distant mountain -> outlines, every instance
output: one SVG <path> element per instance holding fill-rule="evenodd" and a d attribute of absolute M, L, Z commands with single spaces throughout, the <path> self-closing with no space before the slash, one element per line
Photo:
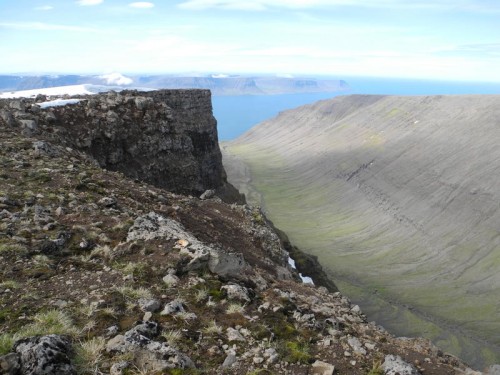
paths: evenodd
<path fill-rule="evenodd" d="M 169 88 L 174 89 L 181 88 L 210 89 L 214 95 L 255 95 L 301 93 L 330 92 L 345 91 L 349 89 L 349 85 L 344 80 L 327 80 L 307 78 L 259 77 L 213 75 L 193 77 L 181 77 L 166 75 L 140 76 L 125 76 L 118 73 L 113 73 L 106 75 L 93 76 L 87 75 L 50 75 L 30 76 L 0 75 L 0 91 L 14 91 L 38 89 L 61 86 L 86 84 L 122 86 L 129 88 L 147 88 L 158 89 Z"/>

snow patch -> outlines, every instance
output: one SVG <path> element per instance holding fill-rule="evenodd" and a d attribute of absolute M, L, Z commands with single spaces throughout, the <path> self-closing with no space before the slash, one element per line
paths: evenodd
<path fill-rule="evenodd" d="M 0 93 L 0 98 L 19 98 L 24 97 L 29 98 L 33 98 L 40 94 L 48 96 L 74 95 L 79 95 L 94 94 L 95 92 L 91 91 L 91 85 L 81 84 L 83 85 L 74 85 L 62 86 L 39 89 L 25 90 L 12 92 L 8 92 Z"/>
<path fill-rule="evenodd" d="M 130 78 L 125 76 L 120 73 L 115 72 L 108 74 L 99 76 L 99 78 L 105 80 L 108 85 L 115 85 L 124 86 L 129 85 L 133 83 L 133 79 Z"/>
<path fill-rule="evenodd" d="M 299 273 L 299 275 L 303 283 L 310 284 L 314 285 L 313 279 L 307 276 L 303 276 L 302 273 Z M 288 264 L 294 269 L 296 269 L 296 264 L 294 260 L 290 257 L 288 257 Z"/>
<path fill-rule="evenodd" d="M 80 103 L 81 99 L 58 99 L 54 100 L 40 103 L 36 103 L 42 108 L 45 108 L 61 106 Z"/>

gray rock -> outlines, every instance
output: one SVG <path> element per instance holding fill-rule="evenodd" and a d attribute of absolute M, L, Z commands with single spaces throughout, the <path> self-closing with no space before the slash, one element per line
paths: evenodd
<path fill-rule="evenodd" d="M 242 254 L 238 253 L 234 253 L 226 252 L 222 250 L 217 250 L 213 249 L 210 253 L 210 258 L 208 264 L 210 271 L 217 274 L 221 276 L 241 276 L 242 272 L 247 266 Z"/>
<path fill-rule="evenodd" d="M 21 373 L 24 375 L 51 375 L 55 374 L 62 375 L 73 375 L 77 373 L 70 360 L 71 348 L 71 343 L 65 338 L 58 335 L 42 336 L 32 337 L 20 340 L 14 344 L 13 351 L 19 355 L 21 367 Z"/>
<path fill-rule="evenodd" d="M 0 110 L 0 119 L 2 119 L 5 123 L 7 126 L 14 127 L 16 124 L 14 117 L 13 117 L 11 112 L 6 110 Z"/>
<path fill-rule="evenodd" d="M 154 312 L 158 311 L 161 307 L 161 305 L 159 301 L 154 299 L 142 299 L 142 298 L 138 300 L 138 302 L 139 306 L 142 311 L 147 312 Z"/>
<path fill-rule="evenodd" d="M 225 359 L 222 365 L 223 368 L 227 368 L 232 366 L 233 364 L 237 362 L 237 359 L 236 354 L 234 350 L 231 350 Z"/>
<path fill-rule="evenodd" d="M 201 200 L 209 199 L 214 197 L 216 193 L 216 191 L 212 189 L 210 190 L 206 190 L 200 197 Z"/>
<path fill-rule="evenodd" d="M 37 123 L 35 120 L 31 119 L 21 119 L 17 121 L 20 123 L 21 127 L 30 131 L 35 131 L 37 128 Z"/>
<path fill-rule="evenodd" d="M 157 322 L 138 322 L 138 324 L 134 327 L 125 333 L 125 337 L 130 337 L 136 335 L 144 336 L 148 338 L 149 339 L 151 339 L 155 337 L 159 334 L 160 329 Z"/>
<path fill-rule="evenodd" d="M 161 311 L 161 315 L 170 315 L 185 312 L 185 310 L 181 302 L 177 300 L 175 300 L 166 304 L 162 312 Z"/>
<path fill-rule="evenodd" d="M 125 335 L 119 335 L 108 341 L 106 345 L 106 350 L 111 353 L 130 353 L 133 355 L 135 367 L 136 366 L 149 372 L 160 372 L 167 369 L 178 368 L 195 368 L 193 361 L 188 356 L 173 348 L 164 342 L 158 342 L 151 339 L 158 334 L 159 328 L 156 322 L 141 323 L 132 329 L 126 332 Z"/>
<path fill-rule="evenodd" d="M 116 325 L 115 325 L 108 327 L 105 331 L 105 337 L 109 337 L 113 336 L 117 334 L 119 330 L 119 327 Z"/>
<path fill-rule="evenodd" d="M 487 368 L 485 372 L 485 375 L 500 375 L 500 366 L 498 363 Z"/>
<path fill-rule="evenodd" d="M 21 370 L 20 358 L 19 354 L 15 353 L 10 353 L 8 354 L 0 357 L 0 373 L 2 374 L 11 375 L 15 375 L 19 374 L 20 368 Z"/>
<path fill-rule="evenodd" d="M 404 361 L 401 357 L 393 355 L 387 355 L 383 364 L 384 374 L 389 375 L 418 375 L 420 374 L 416 368 L 412 365 Z"/>
<path fill-rule="evenodd" d="M 117 201 L 115 197 L 104 197 L 98 201 L 98 204 L 103 207 L 107 207 L 107 208 L 115 206 L 117 203 Z"/>
<path fill-rule="evenodd" d="M 46 155 L 52 157 L 56 156 L 59 154 L 56 148 L 51 145 L 50 143 L 43 141 L 35 141 L 34 143 L 33 141 L 33 146 L 35 154 L 36 155 L 40 156 L 41 155 Z"/>
<path fill-rule="evenodd" d="M 221 287 L 221 290 L 225 291 L 229 299 L 233 299 L 242 301 L 249 302 L 251 301 L 250 297 L 249 297 L 247 288 L 244 287 L 239 285 L 233 284 L 229 284 L 231 285 L 225 285 Z"/>
<path fill-rule="evenodd" d="M 279 355 L 275 348 L 269 348 L 264 351 L 264 357 L 267 358 L 267 363 L 272 364 L 277 362 L 279 358 Z"/>
<path fill-rule="evenodd" d="M 349 337 L 348 339 L 348 343 L 351 347 L 353 350 L 355 354 L 364 355 L 368 354 L 367 353 L 366 349 L 364 348 L 358 338 L 354 337 Z"/>
<path fill-rule="evenodd" d="M 328 363 L 317 360 L 312 364 L 311 375 L 333 375 L 335 370 L 335 366 Z"/>
<path fill-rule="evenodd" d="M 162 278 L 163 282 L 169 287 L 173 287 L 175 286 L 179 283 L 180 279 L 175 274 L 169 273 L 167 275 Z M 175 270 L 174 271 L 175 273 Z"/>
<path fill-rule="evenodd" d="M 113 364 L 110 369 L 110 375 L 122 375 L 124 374 L 124 370 L 130 367 L 130 363 L 126 361 L 121 361 L 117 363 L 115 363 Z"/>
<path fill-rule="evenodd" d="M 229 327 L 226 331 L 227 333 L 227 337 L 228 341 L 239 341 L 243 342 L 247 340 L 241 335 L 241 334 L 239 331 L 233 328 Z"/>
<path fill-rule="evenodd" d="M 208 266 L 210 271 L 221 276 L 241 276 L 242 272 L 247 266 L 241 253 L 235 253 L 229 252 L 209 246 L 201 242 L 193 235 L 185 230 L 181 224 L 174 220 L 163 217 L 153 212 L 144 215 L 136 218 L 133 225 L 129 230 L 127 237 L 127 241 L 143 240 L 151 240 L 160 238 L 171 239 L 181 239 L 186 245 L 181 247 L 181 251 L 192 259 L 183 269 L 184 272 L 194 271 Z"/>

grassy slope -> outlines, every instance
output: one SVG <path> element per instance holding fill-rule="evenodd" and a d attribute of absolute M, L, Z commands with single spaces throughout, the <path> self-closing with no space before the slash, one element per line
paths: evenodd
<path fill-rule="evenodd" d="M 381 298 L 371 298 L 370 309 L 385 324 L 408 334 L 422 331 L 449 350 L 473 360 L 482 356 L 486 362 L 500 361 L 486 346 L 482 348 L 469 335 L 500 345 L 500 276 L 496 271 L 500 262 L 500 244 L 498 229 L 500 225 L 499 194 L 496 188 L 500 183 L 498 169 L 500 154 L 496 142 L 500 137 L 498 123 L 500 98 L 495 96 L 419 97 L 412 98 L 351 96 L 342 97 L 289 111 L 255 128 L 237 140 L 225 145 L 226 153 L 237 156 L 250 168 L 252 186 L 262 194 L 262 203 L 276 225 L 289 233 L 292 241 L 305 250 L 319 257 L 320 261 L 335 277 L 364 288 L 343 286 L 359 297 L 368 298 L 362 289 L 377 290 Z M 407 310 L 397 314 L 401 322 L 395 322 L 384 299 L 415 307 L 421 314 L 414 314 Z M 465 333 L 456 335 L 420 319 L 418 315 L 431 317 L 443 326 L 459 327 Z"/>

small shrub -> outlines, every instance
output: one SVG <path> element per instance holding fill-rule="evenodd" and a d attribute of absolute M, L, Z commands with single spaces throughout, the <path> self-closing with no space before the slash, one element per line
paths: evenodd
<path fill-rule="evenodd" d="M 298 363 L 307 364 L 311 358 L 311 356 L 309 353 L 309 346 L 306 344 L 294 341 L 288 341 L 285 345 L 287 355 L 285 357 L 288 362 L 294 363 Z"/>
<path fill-rule="evenodd" d="M 217 324 L 215 320 L 212 320 L 209 324 L 208 326 L 203 329 L 203 332 L 208 335 L 213 334 L 222 334 L 223 330 L 222 327 Z"/>
<path fill-rule="evenodd" d="M 369 375 L 383 375 L 384 373 L 384 372 L 381 361 L 379 360 L 375 361 L 373 363 L 372 369 L 366 374 Z"/>
<path fill-rule="evenodd" d="M 125 286 L 115 289 L 125 297 L 125 298 L 134 299 L 136 300 L 141 298 L 150 299 L 152 298 L 152 294 L 150 290 L 147 289 L 142 287 L 138 288 L 134 288 Z"/>
<path fill-rule="evenodd" d="M 0 337 L 0 355 L 4 355 L 10 352 L 15 341 L 14 337 L 12 335 L 8 334 L 1 334 Z"/>
<path fill-rule="evenodd" d="M 75 364 L 77 368 L 79 374 L 96 374 L 100 373 L 98 370 L 102 357 L 103 352 L 106 344 L 105 339 L 101 337 L 96 337 L 88 341 L 79 343 L 75 350 Z"/>
<path fill-rule="evenodd" d="M 17 289 L 21 286 L 20 285 L 17 281 L 13 280 L 7 280 L 0 283 L 0 288 L 9 289 Z"/>
<path fill-rule="evenodd" d="M 227 314 L 231 314 L 238 313 L 242 314 L 244 311 L 244 306 L 238 303 L 230 303 L 227 308 L 226 311 Z"/>
<path fill-rule="evenodd" d="M 180 330 L 166 330 L 162 331 L 161 335 L 169 345 L 174 345 L 182 339 L 182 334 Z"/>
<path fill-rule="evenodd" d="M 208 295 L 208 290 L 204 288 L 198 290 L 197 291 L 194 298 L 195 298 L 195 301 L 199 303 L 207 299 Z"/>
<path fill-rule="evenodd" d="M 18 244 L 0 244 L 0 254 L 5 253 L 25 254 L 27 253 L 27 249 L 23 246 Z"/>
<path fill-rule="evenodd" d="M 56 334 L 78 336 L 79 331 L 73 324 L 72 320 L 65 312 L 58 310 L 49 310 L 49 311 L 38 313 L 33 318 L 33 323 L 29 324 L 21 329 L 17 335 L 22 338 L 40 335 Z"/>

